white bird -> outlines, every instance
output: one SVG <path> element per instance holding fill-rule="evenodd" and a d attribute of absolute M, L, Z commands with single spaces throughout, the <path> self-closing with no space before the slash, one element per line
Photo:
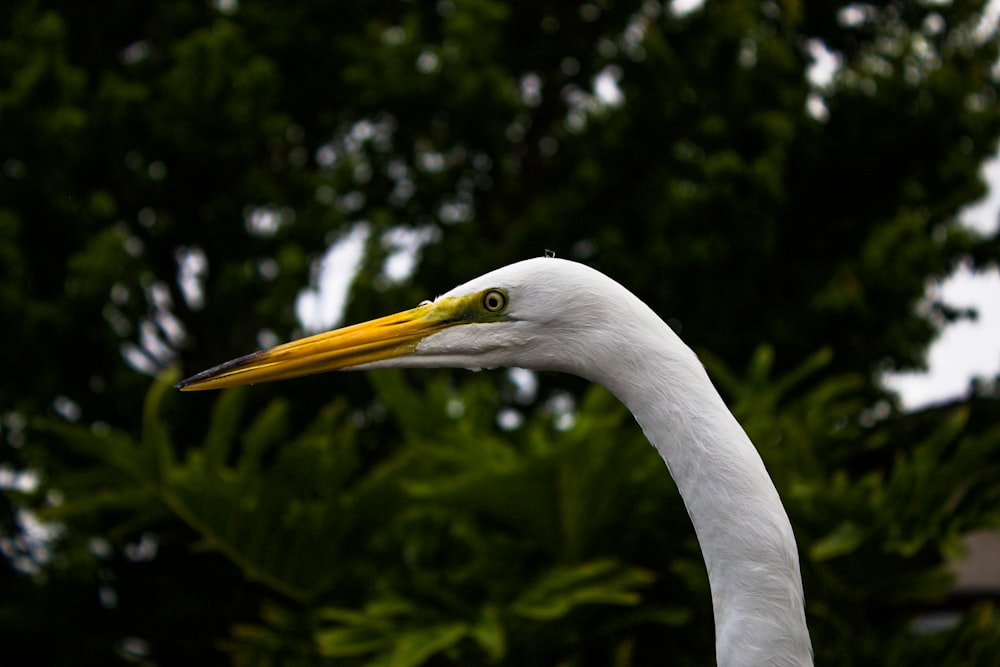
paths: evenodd
<path fill-rule="evenodd" d="M 184 390 L 215 389 L 342 369 L 369 369 L 393 367 L 462 367 L 470 369 L 513 367 L 572 373 L 606 387 L 629 408 L 675 480 L 694 526 L 707 567 L 714 609 L 717 663 L 722 667 L 760 665 L 812 665 L 797 549 L 792 529 L 778 494 L 755 447 L 719 395 L 695 354 L 648 306 L 614 280 L 583 264 L 547 257 L 526 260 L 495 270 L 407 311 L 305 338 L 236 359 L 195 375 L 177 385 Z"/>

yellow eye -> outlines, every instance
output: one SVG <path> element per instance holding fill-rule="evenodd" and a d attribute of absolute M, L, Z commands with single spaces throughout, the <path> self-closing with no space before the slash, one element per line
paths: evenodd
<path fill-rule="evenodd" d="M 491 289 L 484 293 L 483 300 L 483 307 L 490 312 L 498 312 L 504 309 L 507 304 L 507 296 L 505 292 L 497 289 Z"/>

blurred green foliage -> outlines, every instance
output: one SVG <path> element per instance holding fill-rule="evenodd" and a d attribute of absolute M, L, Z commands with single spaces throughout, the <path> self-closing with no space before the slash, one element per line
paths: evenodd
<path fill-rule="evenodd" d="M 935 333 L 965 313 L 925 296 L 926 286 L 961 264 L 996 267 L 1000 237 L 980 238 L 956 223 L 960 210 L 986 192 L 978 172 L 1000 135 L 996 28 L 982 21 L 984 3 L 710 2 L 685 14 L 654 0 L 543 3 L 486 1 L 299 3 L 239 0 L 91 3 L 19 0 L 0 5 L 0 336 L 5 351 L 0 379 L 0 632 L 6 652 L 46 664 L 631 665 L 704 665 L 713 647 L 710 599 L 698 545 L 666 470 L 624 409 L 602 389 L 546 374 L 525 397 L 510 374 L 392 373 L 322 377 L 213 395 L 176 395 L 170 379 L 303 332 L 294 304 L 319 283 L 320 257 L 347 239 L 363 248 L 344 319 L 356 320 L 398 310 L 497 266 L 551 249 L 602 269 L 651 304 L 696 348 L 763 455 L 793 519 L 802 555 L 810 625 L 819 664 L 993 665 L 1000 654 L 998 615 L 987 597 L 970 603 L 950 595 L 950 570 L 967 532 L 1000 525 L 997 379 L 987 378 L 956 404 L 905 414 L 878 383 L 884 370 L 918 368 Z M 829 84 L 808 78 L 823 44 L 839 64 Z M 414 238 L 416 271 L 396 271 Z"/>

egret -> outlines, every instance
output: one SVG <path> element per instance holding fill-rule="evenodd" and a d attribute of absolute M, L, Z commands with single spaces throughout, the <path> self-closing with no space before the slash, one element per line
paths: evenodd
<path fill-rule="evenodd" d="M 691 518 L 707 568 L 713 604 L 717 663 L 722 667 L 750 665 L 810 665 L 812 661 L 796 543 L 785 509 L 757 451 L 712 384 L 696 355 L 651 308 L 614 280 L 583 264 L 547 256 L 523 261 L 487 273 L 411 310 L 297 340 L 226 362 L 179 383 L 181 390 L 205 390 L 283 379 L 341 369 L 456 367 L 472 369 L 511 367 L 571 373 L 607 387 L 628 408 L 666 464 Z"/>

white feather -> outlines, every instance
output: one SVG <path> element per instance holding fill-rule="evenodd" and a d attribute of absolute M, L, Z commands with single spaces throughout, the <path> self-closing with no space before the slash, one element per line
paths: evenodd
<path fill-rule="evenodd" d="M 461 296 L 499 287 L 509 292 L 508 321 L 454 326 L 424 338 L 413 354 L 367 366 L 455 366 L 471 368 L 513 366 L 571 373 L 601 384 L 613 392 L 631 411 L 673 476 L 693 523 L 705 558 L 713 598 L 718 664 L 725 667 L 760 665 L 812 665 L 796 543 L 787 516 L 760 456 L 711 383 L 697 357 L 651 309 L 615 281 L 584 265 L 556 258 L 539 258 L 520 262 L 483 275 L 442 296 Z"/>

